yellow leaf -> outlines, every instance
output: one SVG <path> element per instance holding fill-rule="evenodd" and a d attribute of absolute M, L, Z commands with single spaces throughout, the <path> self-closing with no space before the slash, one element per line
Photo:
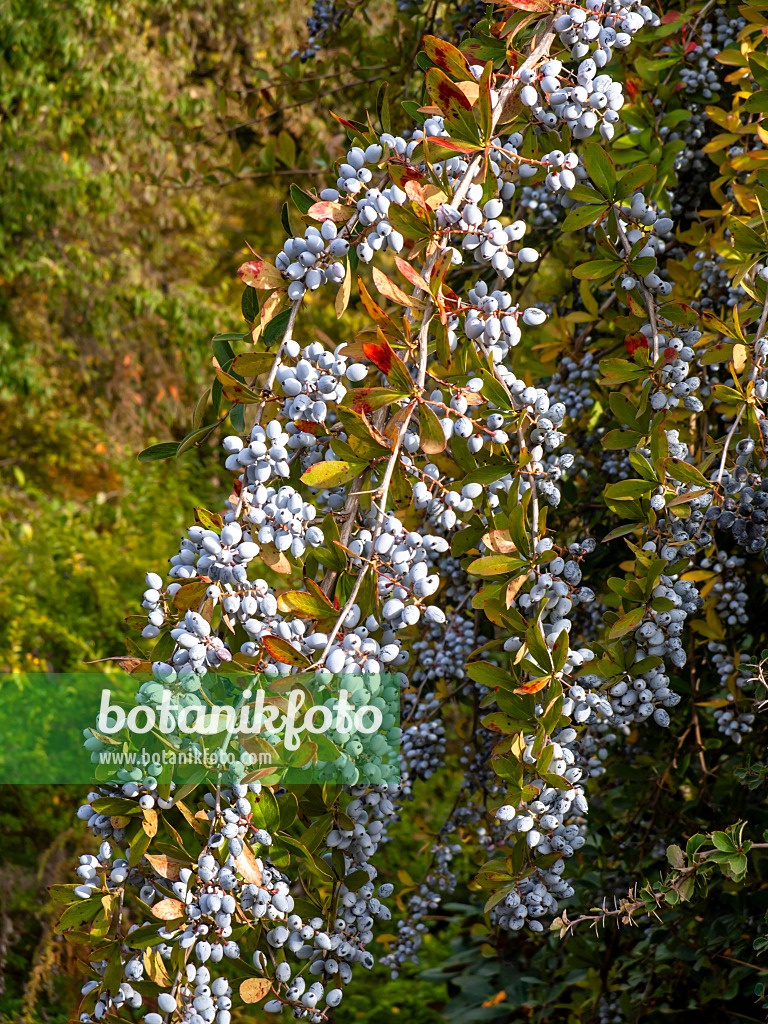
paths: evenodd
<path fill-rule="evenodd" d="M 335 302 L 335 311 L 338 320 L 342 317 L 348 305 L 351 292 L 351 263 L 347 260 L 345 275 L 344 279 L 337 292 Z"/>

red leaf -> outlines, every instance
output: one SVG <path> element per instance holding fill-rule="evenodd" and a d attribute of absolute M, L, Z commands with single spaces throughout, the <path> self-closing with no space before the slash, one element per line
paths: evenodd
<path fill-rule="evenodd" d="M 364 343 L 363 348 L 366 357 L 371 361 L 385 374 L 389 373 L 392 363 L 393 350 L 388 344 Z"/>
<path fill-rule="evenodd" d="M 625 347 L 628 353 L 631 355 L 639 348 L 648 348 L 648 341 L 645 335 L 639 333 L 634 335 L 627 335 L 625 338 Z"/>

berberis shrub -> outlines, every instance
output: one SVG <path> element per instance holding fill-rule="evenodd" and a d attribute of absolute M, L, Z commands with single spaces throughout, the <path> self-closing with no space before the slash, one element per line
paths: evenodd
<path fill-rule="evenodd" d="M 78 883 L 54 888 L 65 938 L 89 950 L 79 1020 L 142 1019 L 148 1024 L 229 1024 L 244 1004 L 260 1004 L 257 1012 L 323 1023 L 379 961 L 394 976 L 416 964 L 434 926 L 462 932 L 442 967 L 455 981 L 485 963 L 501 997 L 465 1005 L 456 1019 L 530 1019 L 522 1006 L 539 1007 L 539 1020 L 620 1020 L 689 1013 L 701 1001 L 759 1014 L 759 968 L 685 992 L 668 968 L 658 923 L 670 922 L 688 959 L 698 942 L 714 961 L 759 939 L 765 813 L 749 795 L 762 784 L 764 672 L 768 398 L 768 168 L 766 19 L 760 5 L 668 11 L 629 0 L 511 0 L 494 8 L 451 7 L 422 38 L 404 103 L 390 109 L 386 83 L 372 97 L 365 121 L 340 119 L 347 150 L 323 188 L 291 187 L 281 250 L 241 265 L 243 329 L 213 338 L 215 376 L 186 438 L 145 449 L 142 461 L 176 457 L 220 431 L 227 485 L 216 509 L 199 509 L 167 564 L 146 565 L 145 620 L 122 665 L 137 678 L 136 702 L 154 708 L 168 689 L 177 708 L 211 703 L 222 679 L 237 698 L 258 673 L 274 698 L 315 676 L 381 709 L 399 688 L 401 719 L 384 716 L 388 740 L 402 742 L 399 766 L 361 749 L 354 735 L 304 744 L 292 767 L 322 762 L 328 774 L 308 785 L 282 785 L 278 771 L 257 761 L 270 737 L 223 736 L 217 781 L 173 777 L 171 770 L 100 766 L 78 815 L 99 842 L 77 865 Z M 589 923 L 611 929 L 637 923 L 654 969 L 638 984 L 640 947 L 622 962 L 569 961 L 567 950 Z M 452 805 L 419 810 L 423 863 L 389 863 L 391 828 L 411 815 L 427 779 L 450 778 Z M 316 4 L 306 61 L 330 44 L 353 11 Z M 313 312 L 332 294 L 342 343 L 313 328 Z M 87 730 L 94 763 L 111 740 Z M 719 939 L 709 933 L 706 913 L 720 915 Z M 418 5 L 402 4 L 398 19 L 418 16 Z M 201 750 L 207 737 L 178 738 Z"/>

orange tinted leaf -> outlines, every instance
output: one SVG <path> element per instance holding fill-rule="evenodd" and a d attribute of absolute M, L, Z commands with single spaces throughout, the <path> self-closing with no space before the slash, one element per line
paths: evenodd
<path fill-rule="evenodd" d="M 367 413 L 384 406 L 393 404 L 405 397 L 402 393 L 389 388 L 356 388 L 349 391 L 344 399 L 343 404 L 359 414 Z"/>
<path fill-rule="evenodd" d="M 531 680 L 519 688 L 515 689 L 513 692 L 517 694 L 526 694 L 537 693 L 550 683 L 551 676 L 546 676 Z"/>
<path fill-rule="evenodd" d="M 175 920 L 184 916 L 184 904 L 178 900 L 167 898 L 153 905 L 151 909 L 154 916 L 165 921 Z"/>
<path fill-rule="evenodd" d="M 260 555 L 264 562 L 272 569 L 277 572 L 284 574 L 288 574 L 292 572 L 292 567 L 286 556 L 283 552 L 279 552 L 273 544 L 268 544 L 261 547 Z"/>
<path fill-rule="evenodd" d="M 412 408 L 410 404 L 397 410 L 389 419 L 384 428 L 384 435 L 393 442 L 398 435 L 402 422 L 410 415 Z"/>
<path fill-rule="evenodd" d="M 173 601 L 175 608 L 179 611 L 183 613 L 193 608 L 197 608 L 200 603 L 204 598 L 210 582 L 207 580 L 199 580 L 181 587 L 174 596 Z"/>
<path fill-rule="evenodd" d="M 426 78 L 428 91 L 433 102 L 447 114 L 457 111 L 462 111 L 471 114 L 472 106 L 465 93 L 440 70 L 433 68 L 427 72 Z"/>
<path fill-rule="evenodd" d="M 386 277 L 377 267 L 373 267 L 372 272 L 373 280 L 376 287 L 380 294 L 398 304 L 410 307 L 419 306 L 418 301 L 407 294 L 395 284 Z"/>
<path fill-rule="evenodd" d="M 430 159 L 434 161 L 435 157 L 432 155 L 434 148 L 440 148 L 464 154 L 476 151 L 482 147 L 477 144 L 466 142 L 462 142 L 448 138 L 440 137 L 428 137 L 427 144 L 430 155 Z"/>
<path fill-rule="evenodd" d="M 438 454 L 446 449 L 446 439 L 440 421 L 435 413 L 425 402 L 419 409 L 420 437 L 420 446 L 422 451 L 428 455 Z"/>
<path fill-rule="evenodd" d="M 490 551 L 501 554 L 511 554 L 517 550 L 516 546 L 512 540 L 508 531 L 504 530 L 494 530 L 485 534 L 482 538 L 483 542 Z"/>
<path fill-rule="evenodd" d="M 170 880 L 175 880 L 179 878 L 181 869 L 190 866 L 189 862 L 179 861 L 164 855 L 147 853 L 145 856 L 156 873 L 161 877 Z"/>
<path fill-rule="evenodd" d="M 285 282 L 279 270 L 272 264 L 264 260 L 256 260 L 243 263 L 238 270 L 238 276 L 245 285 L 258 289 L 272 289 L 281 287 Z"/>
<path fill-rule="evenodd" d="M 501 5 L 519 10 L 538 13 L 543 13 L 552 10 L 552 4 L 546 0 L 500 0 Z"/>
<path fill-rule="evenodd" d="M 360 277 L 358 277 L 358 286 L 360 297 L 364 307 L 370 316 L 379 324 L 392 330 L 394 329 L 394 324 L 390 318 L 378 305 L 372 298 L 366 288 L 364 283 Z"/>
<path fill-rule="evenodd" d="M 421 275 L 406 261 L 395 255 L 394 260 L 396 266 L 400 273 L 412 284 L 416 287 L 428 293 L 429 291 L 429 285 Z"/>
<path fill-rule="evenodd" d="M 344 279 L 336 294 L 335 305 L 335 312 L 338 320 L 342 317 L 348 305 L 351 293 L 351 263 L 347 258 Z"/>
<path fill-rule="evenodd" d="M 410 180 L 403 185 L 403 189 L 411 200 L 419 205 L 424 211 L 428 212 L 429 208 L 424 197 L 424 187 L 418 181 Z"/>
<path fill-rule="evenodd" d="M 505 593 L 505 604 L 507 608 L 510 608 L 515 598 L 527 580 L 527 575 L 523 575 L 514 580 L 511 580 L 508 584 Z"/>
<path fill-rule="evenodd" d="M 335 223 L 343 223 L 350 219 L 356 211 L 354 206 L 328 201 L 320 201 L 312 205 L 306 214 L 314 220 L 323 221 L 329 220 Z"/>

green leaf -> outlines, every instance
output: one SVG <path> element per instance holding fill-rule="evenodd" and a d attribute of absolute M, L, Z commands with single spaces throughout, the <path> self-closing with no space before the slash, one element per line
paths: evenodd
<path fill-rule="evenodd" d="M 485 485 L 496 481 L 509 474 L 514 468 L 512 464 L 508 463 L 481 466 L 476 469 L 471 471 L 461 482 L 462 487 L 471 482 L 476 482 Z"/>
<path fill-rule="evenodd" d="M 636 406 L 621 392 L 612 392 L 609 396 L 609 404 L 612 411 L 618 420 L 635 431 L 640 431 L 641 429 L 637 419 L 638 411 Z"/>
<path fill-rule="evenodd" d="M 259 305 L 256 288 L 246 287 L 241 298 L 241 309 L 244 319 L 250 324 L 254 323 L 258 318 L 259 314 Z"/>
<path fill-rule="evenodd" d="M 185 452 L 195 445 L 196 441 L 211 433 L 217 424 L 202 425 L 199 429 L 194 430 L 183 439 L 178 445 L 176 453 L 176 459 Z"/>
<path fill-rule="evenodd" d="M 600 383 L 612 385 L 638 380 L 648 375 L 647 371 L 633 362 L 619 358 L 607 358 L 600 361 L 599 367 L 604 376 Z"/>
<path fill-rule="evenodd" d="M 637 276 L 644 277 L 651 273 L 657 267 L 657 262 L 656 257 L 646 256 L 644 257 L 638 257 L 630 260 L 630 266 L 632 270 Z"/>
<path fill-rule="evenodd" d="M 670 457 L 665 460 L 665 468 L 668 475 L 681 482 L 694 484 L 708 488 L 710 484 L 701 472 L 694 466 L 681 459 L 674 457 Z"/>
<path fill-rule="evenodd" d="M 445 450 L 447 442 L 441 423 L 434 411 L 424 402 L 419 405 L 419 429 L 421 450 L 428 455 L 439 454 Z"/>
<path fill-rule="evenodd" d="M 77 888 L 77 884 L 56 884 L 50 886 L 48 890 L 52 899 L 59 903 L 68 905 L 81 903 L 81 898 L 74 893 L 74 889 Z"/>
<path fill-rule="evenodd" d="M 748 864 L 746 856 L 742 853 L 737 853 L 729 859 L 729 867 L 734 880 L 738 881 L 742 879 L 746 873 Z"/>
<path fill-rule="evenodd" d="M 748 97 L 744 104 L 744 110 L 748 112 L 764 113 L 768 113 L 768 91 L 761 91 Z"/>
<path fill-rule="evenodd" d="M 598 192 L 594 189 L 586 185 L 579 183 L 569 190 L 568 194 L 571 199 L 593 205 L 605 205 L 605 198 Z"/>
<path fill-rule="evenodd" d="M 179 446 L 179 442 L 164 442 L 148 447 L 138 454 L 138 461 L 143 462 L 162 461 L 174 457 L 177 453 Z"/>
<path fill-rule="evenodd" d="M 725 832 L 719 831 L 714 831 L 711 836 L 714 846 L 719 850 L 726 853 L 735 853 L 737 848 L 729 836 Z"/>
<path fill-rule="evenodd" d="M 85 900 L 79 901 L 77 904 L 69 906 L 63 913 L 56 926 L 56 932 L 71 927 L 93 919 L 99 912 L 103 911 L 103 905 L 101 901 L 101 894 L 97 894 Z"/>
<path fill-rule="evenodd" d="M 616 484 L 609 485 L 605 490 L 605 496 L 610 499 L 617 500 L 636 498 L 649 494 L 656 487 L 655 483 L 651 481 L 633 479 L 622 481 Z"/>
<path fill-rule="evenodd" d="M 601 215 L 607 211 L 609 207 L 605 205 L 598 206 L 594 205 L 585 205 L 569 211 L 562 225 L 561 230 L 565 232 L 571 232 L 582 228 L 597 221 Z"/>
<path fill-rule="evenodd" d="M 648 164 L 642 164 L 623 172 L 620 176 L 616 190 L 616 199 L 623 199 L 632 193 L 640 189 L 649 182 L 654 180 L 658 174 L 658 170 L 655 166 Z"/>
<path fill-rule="evenodd" d="M 764 252 L 768 246 L 768 243 L 752 229 L 740 221 L 732 217 L 727 219 L 727 225 L 731 232 L 738 248 L 742 253 L 755 254 Z"/>
<path fill-rule="evenodd" d="M 573 271 L 573 276 L 582 280 L 591 280 L 604 281 L 610 278 L 620 271 L 623 265 L 622 261 L 603 259 L 591 261 L 576 267 Z"/>
<path fill-rule="evenodd" d="M 244 377 L 255 377 L 270 370 L 274 362 L 275 357 L 274 353 L 262 352 L 250 352 L 248 353 L 243 353 L 235 357 L 231 369 L 233 373 L 236 373 Z"/>
<path fill-rule="evenodd" d="M 583 159 L 587 171 L 591 179 L 606 199 L 613 199 L 616 185 L 616 173 L 613 163 L 603 147 L 598 144 L 591 144 L 586 147 Z"/>
<path fill-rule="evenodd" d="M 707 840 L 707 836 L 700 834 L 695 834 L 686 842 L 686 855 L 690 860 L 703 844 L 705 844 Z"/>
<path fill-rule="evenodd" d="M 642 440 L 643 434 L 637 431 L 631 430 L 623 430 L 615 429 L 608 432 L 602 439 L 602 445 L 605 450 L 617 450 L 633 448 Z"/>
<path fill-rule="evenodd" d="M 629 612 L 621 616 L 611 627 L 608 634 L 609 639 L 617 639 L 623 636 L 637 628 L 643 620 L 645 613 L 645 607 L 641 605 L 633 609 Z"/>
<path fill-rule="evenodd" d="M 503 574 L 511 571 L 511 567 L 515 565 L 519 565 L 519 560 L 511 556 L 500 554 L 480 557 L 471 562 L 467 569 L 470 574 L 483 577 Z"/>
<path fill-rule="evenodd" d="M 312 196 L 295 184 L 291 184 L 290 189 L 290 194 L 293 201 L 296 206 L 303 215 L 307 214 L 312 206 L 318 201 Z"/>
<path fill-rule="evenodd" d="M 526 631 L 526 643 L 529 651 L 533 658 L 540 668 L 547 672 L 551 670 L 552 666 L 551 657 L 538 621 L 531 624 Z"/>
<path fill-rule="evenodd" d="M 513 406 L 511 395 L 505 385 L 500 382 L 489 370 L 483 369 L 478 374 L 483 381 L 482 393 L 485 398 L 497 406 L 502 409 L 511 410 Z"/>
<path fill-rule="evenodd" d="M 290 318 L 291 312 L 289 308 L 275 315 L 267 324 L 262 334 L 262 339 L 266 347 L 270 347 L 277 343 L 281 342 Z"/>
<path fill-rule="evenodd" d="M 472 662 L 466 665 L 466 670 L 470 678 L 482 685 L 493 688 L 500 686 L 505 687 L 509 686 L 512 678 L 509 672 L 502 668 L 489 662 Z"/>

